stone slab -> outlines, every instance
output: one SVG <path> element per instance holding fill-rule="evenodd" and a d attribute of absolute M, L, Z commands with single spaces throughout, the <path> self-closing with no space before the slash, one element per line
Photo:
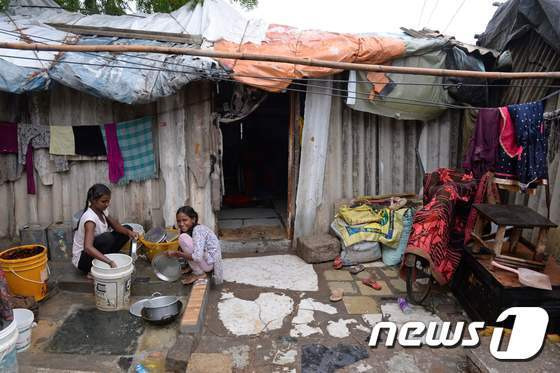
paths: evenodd
<path fill-rule="evenodd" d="M 219 220 L 234 219 L 249 219 L 272 218 L 278 218 L 278 214 L 273 209 L 267 208 L 239 208 L 235 209 L 224 209 L 219 212 Z"/>
<path fill-rule="evenodd" d="M 183 334 L 178 336 L 176 342 L 169 350 L 166 357 L 166 371 L 177 372 L 185 372 L 191 355 L 195 349 L 197 344 L 197 340 L 196 336 Z"/>
<path fill-rule="evenodd" d="M 398 269 L 397 269 L 394 267 L 386 267 L 381 269 L 386 276 L 389 277 L 393 278 L 398 277 Z"/>
<path fill-rule="evenodd" d="M 505 372 L 510 373 L 545 372 L 551 372 L 558 371 L 558 356 L 560 356 L 560 346 L 545 341 L 544 346 L 539 354 L 528 361 L 520 361 L 510 362 L 497 360 L 491 355 L 489 347 L 491 337 L 481 337 L 479 348 L 471 349 L 466 349 L 468 368 L 470 372 L 491 373 Z M 505 340 L 503 344 L 507 345 L 509 341 Z"/>
<path fill-rule="evenodd" d="M 365 285 L 361 282 L 356 282 L 357 286 L 359 290 L 362 295 L 384 296 L 389 296 L 394 295 L 392 291 L 387 285 L 388 284 L 384 281 L 377 281 L 377 283 L 381 285 L 382 288 L 380 290 L 376 290 L 370 287 Z"/>
<path fill-rule="evenodd" d="M 334 260 L 340 253 L 341 247 L 339 240 L 331 235 L 325 234 L 315 235 L 302 237 L 297 240 L 296 250 L 298 255 L 308 263 L 320 263 Z"/>
<path fill-rule="evenodd" d="M 356 314 L 361 315 L 373 313 L 379 313 L 380 311 L 379 307 L 376 301 L 372 297 L 364 296 L 347 296 L 343 298 L 343 302 L 346 308 L 348 314 Z"/>
<path fill-rule="evenodd" d="M 242 227 L 243 225 L 243 220 L 241 219 L 229 219 L 225 220 L 220 220 L 218 221 L 218 225 L 220 229 L 238 229 Z"/>
<path fill-rule="evenodd" d="M 237 254 L 271 253 L 286 253 L 290 250 L 291 240 L 285 239 L 281 239 L 277 240 L 250 240 L 244 241 L 222 240 L 220 242 L 222 253 Z"/>
<path fill-rule="evenodd" d="M 243 222 L 243 227 L 262 226 L 276 226 L 281 227 L 282 225 L 282 221 L 278 218 L 258 218 L 254 219 L 244 219 Z"/>
<path fill-rule="evenodd" d="M 359 280 L 361 280 L 365 278 L 371 277 L 373 275 L 367 269 L 355 275 Z"/>
<path fill-rule="evenodd" d="M 231 355 L 227 354 L 213 353 L 193 353 L 191 356 L 188 364 L 187 373 L 232 373 L 232 359 Z"/>
<path fill-rule="evenodd" d="M 403 280 L 399 278 L 397 279 L 392 279 L 391 278 L 390 283 L 398 292 L 402 293 L 405 293 L 406 291 L 406 282 Z"/>
<path fill-rule="evenodd" d="M 353 281 L 353 277 L 352 276 L 348 271 L 344 270 L 327 270 L 323 272 L 323 274 L 324 278 L 328 281 Z"/>
<path fill-rule="evenodd" d="M 68 317 L 54 335 L 46 350 L 47 352 L 77 354 L 89 355 L 93 354 L 110 355 L 129 355 L 134 353 L 138 344 L 138 339 L 144 331 L 145 326 L 143 320 L 132 315 L 126 310 L 111 312 L 106 312 L 95 309 L 79 309 Z"/>
<path fill-rule="evenodd" d="M 357 290 L 353 283 L 348 281 L 331 281 L 327 282 L 328 286 L 331 291 L 335 289 L 342 289 L 344 292 L 344 294 L 357 294 Z"/>

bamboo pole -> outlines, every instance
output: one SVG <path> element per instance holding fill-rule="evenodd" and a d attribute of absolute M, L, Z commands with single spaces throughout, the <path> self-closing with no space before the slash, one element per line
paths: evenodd
<path fill-rule="evenodd" d="M 465 77 L 488 79 L 560 79 L 560 72 L 487 72 L 463 70 L 440 69 L 411 67 L 388 66 L 382 65 L 344 62 L 337 62 L 317 59 L 233 52 L 220 52 L 206 49 L 184 48 L 139 45 L 66 45 L 62 44 L 54 45 L 30 43 L 0 42 L 0 48 L 7 49 L 42 51 L 81 52 L 144 53 L 152 53 L 185 55 L 216 58 L 260 61 L 324 67 L 343 70 L 351 70 L 418 75 Z"/>

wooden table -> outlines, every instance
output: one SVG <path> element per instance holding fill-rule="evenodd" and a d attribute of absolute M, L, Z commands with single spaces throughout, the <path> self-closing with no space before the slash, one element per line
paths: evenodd
<path fill-rule="evenodd" d="M 474 242 L 473 249 L 475 253 L 479 252 L 481 246 L 491 249 L 495 255 L 501 255 L 502 248 L 506 232 L 506 227 L 511 227 L 510 242 L 510 253 L 514 254 L 517 248 L 517 245 L 521 238 L 522 229 L 538 229 L 538 235 L 536 243 L 527 245 L 534 251 L 533 259 L 538 260 L 542 260 L 544 256 L 546 244 L 546 237 L 549 229 L 557 227 L 557 225 L 528 207 L 519 205 L 483 204 L 473 204 L 473 207 L 478 211 L 478 215 L 472 235 Z M 485 224 L 490 221 L 499 226 L 493 241 L 483 239 L 483 231 Z"/>

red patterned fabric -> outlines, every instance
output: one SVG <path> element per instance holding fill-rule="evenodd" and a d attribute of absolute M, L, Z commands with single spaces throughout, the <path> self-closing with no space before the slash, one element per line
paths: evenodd
<path fill-rule="evenodd" d="M 13 320 L 13 315 L 12 306 L 10 300 L 11 296 L 7 282 L 4 272 L 0 268 L 0 317 L 2 320 L 9 321 Z M 2 324 L 0 323 L 0 329 Z"/>
<path fill-rule="evenodd" d="M 466 220 L 474 194 L 477 188 L 477 183 L 471 174 L 466 174 L 455 170 L 442 168 L 425 176 L 424 183 L 424 206 L 416 213 L 405 254 L 412 253 L 420 256 L 429 261 L 432 274 L 441 285 L 449 282 L 460 261 L 462 253 L 462 244 Z"/>
<path fill-rule="evenodd" d="M 486 201 L 485 198 L 488 194 L 493 194 L 495 202 L 499 204 L 500 198 L 496 185 L 492 182 L 494 175 L 492 172 L 488 172 L 480 179 L 474 199 L 473 203 L 483 203 Z M 464 244 L 467 244 L 471 239 L 471 235 L 478 216 L 478 212 L 476 209 L 472 208 L 469 213 L 468 218 L 466 223 L 465 232 Z M 487 190 L 490 186 L 491 190 Z"/>

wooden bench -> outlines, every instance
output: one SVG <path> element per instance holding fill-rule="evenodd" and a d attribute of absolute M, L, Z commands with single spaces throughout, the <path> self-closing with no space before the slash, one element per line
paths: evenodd
<path fill-rule="evenodd" d="M 481 204 L 473 204 L 473 207 L 478 211 L 478 215 L 472 235 L 474 242 L 473 249 L 475 253 L 479 252 L 482 246 L 492 250 L 496 256 L 502 256 L 502 249 L 506 233 L 506 227 L 511 226 L 509 250 L 511 255 L 515 254 L 517 245 L 522 239 L 521 234 L 523 229 L 538 229 L 538 233 L 535 245 L 525 240 L 524 244 L 533 250 L 533 259 L 537 261 L 542 261 L 545 255 L 546 241 L 547 234 L 549 229 L 557 227 L 557 225 L 528 207 L 519 205 Z M 494 240 L 488 240 L 483 238 L 483 229 L 487 222 L 492 222 L 498 226 Z"/>

